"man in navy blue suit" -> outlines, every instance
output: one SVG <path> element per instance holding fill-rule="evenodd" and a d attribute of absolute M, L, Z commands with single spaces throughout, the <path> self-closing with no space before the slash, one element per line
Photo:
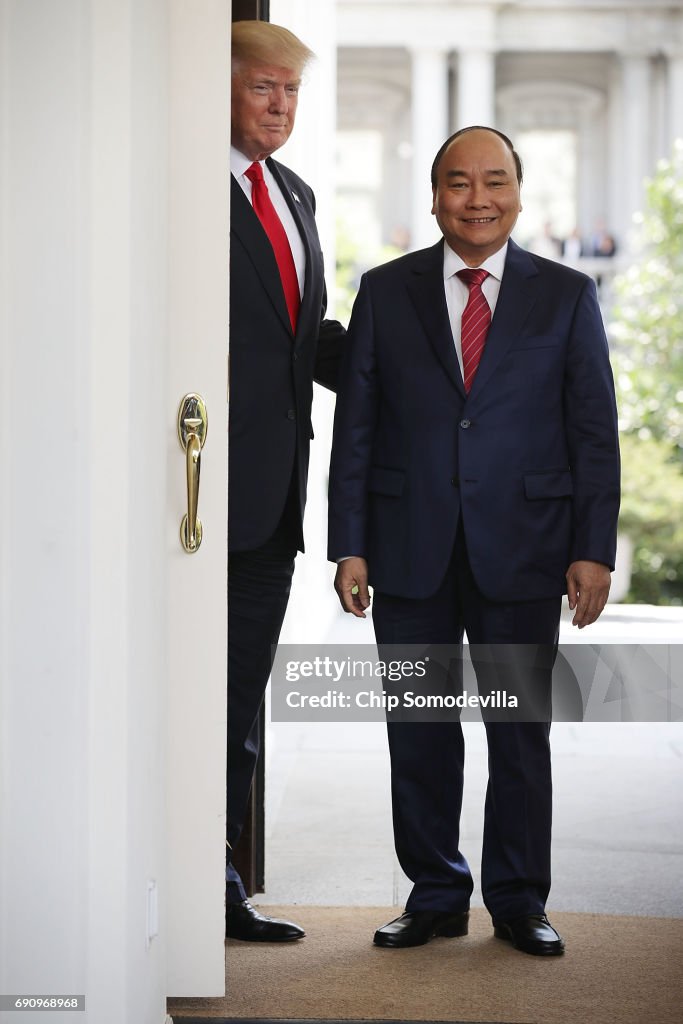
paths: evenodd
<path fill-rule="evenodd" d="M 228 709 L 226 935 L 246 941 L 292 942 L 305 934 L 295 923 L 264 917 L 249 903 L 232 855 L 241 834 L 259 746 L 259 714 L 287 605 L 297 550 L 303 550 L 303 522 L 310 446 L 313 379 L 334 390 L 345 331 L 338 322 L 325 320 L 326 297 L 322 253 L 315 220 L 315 202 L 312 190 L 298 175 L 271 157 L 289 138 L 294 125 L 302 73 L 313 54 L 297 37 L 283 27 L 259 21 L 235 22 L 232 31 L 229 489 L 228 536 Z"/>
<path fill-rule="evenodd" d="M 615 397 L 604 330 L 592 281 L 581 273 L 524 251 L 509 239 L 519 213 L 522 164 L 509 139 L 491 128 L 475 127 L 456 132 L 438 152 L 432 169 L 433 211 L 444 240 L 373 270 L 364 276 L 353 313 L 337 403 L 330 480 L 329 557 L 338 564 L 335 586 L 345 611 L 362 617 L 370 603 L 368 584 L 374 588 L 373 619 L 378 644 L 462 644 L 519 650 L 515 645 L 534 645 L 550 654 L 535 675 L 547 712 L 526 721 L 486 721 L 489 763 L 482 858 L 482 893 L 497 936 L 530 955 L 560 955 L 565 944 L 544 913 L 550 886 L 551 793 L 550 704 L 552 664 L 557 649 L 562 595 L 566 592 L 579 629 L 597 620 L 607 600 L 614 561 L 619 500 L 619 459 Z M 394 836 L 399 862 L 414 884 L 403 915 L 375 932 L 376 945 L 395 948 L 424 944 L 435 936 L 466 935 L 473 878 L 458 845 L 464 753 L 460 722 L 389 722 Z M 485 670 L 475 663 L 480 690 Z"/>

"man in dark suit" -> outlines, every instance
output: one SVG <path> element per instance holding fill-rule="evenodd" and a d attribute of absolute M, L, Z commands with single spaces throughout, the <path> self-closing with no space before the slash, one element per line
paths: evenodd
<path fill-rule="evenodd" d="M 339 323 L 324 320 L 326 301 L 322 254 L 314 217 L 315 203 L 312 191 L 302 179 L 270 156 L 288 140 L 294 123 L 302 71 L 313 53 L 290 31 L 261 21 L 235 22 L 232 39 L 230 347 L 228 638 L 228 715 L 226 935 L 251 941 L 289 941 L 305 934 L 296 924 L 264 917 L 250 905 L 231 856 L 242 829 L 259 746 L 258 717 L 286 609 L 297 550 L 303 550 L 303 523 L 310 441 L 313 379 L 334 390 L 344 330 Z"/>
<path fill-rule="evenodd" d="M 520 210 L 521 163 L 509 139 L 494 130 L 475 127 L 456 133 L 443 146 L 432 165 L 433 211 L 444 238 L 432 248 L 410 254 L 364 275 L 354 308 L 339 389 L 331 465 L 329 557 L 339 562 L 335 585 L 344 609 L 360 617 L 369 604 L 368 582 L 374 587 L 373 618 L 378 644 L 461 644 L 465 632 L 472 648 L 518 651 L 517 645 L 535 645 L 548 656 L 534 674 L 546 712 L 530 721 L 486 721 L 489 761 L 482 859 L 482 891 L 497 936 L 530 954 L 561 955 L 565 945 L 544 914 L 550 883 L 551 785 L 549 734 L 552 663 L 557 649 L 562 594 L 566 591 L 579 629 L 596 620 L 606 603 L 615 554 L 619 488 L 619 462 L 615 400 L 607 346 L 592 280 L 573 270 L 523 251 L 509 238 Z M 376 945 L 397 948 L 466 933 L 473 878 L 458 845 L 464 751 L 460 722 L 388 722 L 395 843 L 400 863 L 414 884 L 403 915 L 375 932 Z M 474 661 L 480 692 L 487 665 Z"/>

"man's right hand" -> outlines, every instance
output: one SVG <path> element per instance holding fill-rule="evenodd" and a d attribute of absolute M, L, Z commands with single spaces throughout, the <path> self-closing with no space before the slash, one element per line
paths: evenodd
<path fill-rule="evenodd" d="M 344 559 L 338 565 L 334 585 L 343 609 L 357 617 L 365 618 L 365 610 L 370 606 L 370 598 L 368 588 L 368 578 L 367 563 L 364 558 L 355 556 Z"/>

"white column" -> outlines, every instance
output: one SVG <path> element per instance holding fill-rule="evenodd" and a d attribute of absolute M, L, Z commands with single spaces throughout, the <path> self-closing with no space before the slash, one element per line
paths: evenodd
<path fill-rule="evenodd" d="M 611 218 L 613 211 L 608 204 L 612 179 L 605 181 L 604 171 L 608 147 L 605 142 L 606 130 L 603 104 L 591 96 L 578 106 L 577 175 L 576 190 L 578 198 L 577 220 L 580 225 L 592 230 L 598 220 L 605 220 L 607 231 L 616 232 L 616 227 Z"/>
<path fill-rule="evenodd" d="M 317 55 L 304 72 L 295 126 L 290 139 L 275 156 L 297 173 L 313 188 L 316 198 L 316 221 L 323 251 L 328 289 L 328 316 L 334 316 L 335 225 L 334 220 L 334 164 L 337 96 L 336 85 L 336 0 L 270 0 L 270 21 L 285 26 L 299 37 Z"/>
<path fill-rule="evenodd" d="M 630 227 L 632 215 L 643 208 L 643 182 L 646 175 L 651 172 L 650 159 L 650 130 L 649 119 L 651 78 L 649 61 L 646 56 L 636 55 L 625 55 L 622 59 L 623 106 L 627 119 L 627 127 L 623 132 L 623 159 L 621 166 L 625 175 L 624 214 L 625 221 Z"/>
<path fill-rule="evenodd" d="M 683 139 L 683 55 L 678 54 L 669 58 L 668 65 L 668 132 L 669 136 L 667 140 L 668 146 L 668 156 L 670 156 L 674 139 Z"/>
<path fill-rule="evenodd" d="M 606 193 L 606 216 L 611 229 L 615 234 L 621 248 L 625 246 L 631 225 L 631 217 L 627 210 L 625 172 L 625 134 L 624 127 L 625 121 L 623 87 L 623 75 L 620 63 L 616 57 L 609 71 L 608 100 L 607 110 L 608 114 L 608 157 L 606 169 L 606 177 L 609 184 Z M 581 219 L 579 224 L 586 233 L 594 227 L 588 219 Z"/>
<path fill-rule="evenodd" d="M 448 135 L 448 56 L 446 50 L 428 49 L 417 49 L 412 51 L 412 139 L 413 151 L 412 170 L 411 249 L 421 248 L 434 243 L 439 237 L 438 228 L 431 214 L 431 195 L 430 172 L 434 156 Z"/>
<path fill-rule="evenodd" d="M 456 130 L 471 125 L 479 125 L 495 127 L 495 57 L 491 51 L 482 49 L 464 49 L 459 52 L 458 61 L 458 104 Z"/>

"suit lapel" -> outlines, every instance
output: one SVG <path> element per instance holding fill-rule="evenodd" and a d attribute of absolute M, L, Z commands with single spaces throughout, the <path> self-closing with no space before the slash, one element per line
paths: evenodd
<path fill-rule="evenodd" d="M 536 278 L 539 272 L 529 254 L 510 240 L 498 299 L 482 356 L 469 395 L 473 396 L 485 386 L 506 354 L 512 343 L 518 336 L 536 301 Z"/>
<path fill-rule="evenodd" d="M 417 253 L 412 268 L 412 275 L 408 282 L 407 287 L 426 335 L 443 367 L 454 385 L 464 397 L 464 387 L 457 357 L 446 304 L 443 271 L 443 241 L 439 241 L 435 246 Z"/>
<path fill-rule="evenodd" d="M 272 246 L 260 222 L 244 192 L 235 178 L 231 174 L 231 229 L 242 241 L 247 254 L 254 266 L 268 296 L 284 325 L 291 334 L 291 324 L 287 308 L 279 271 Z"/>

